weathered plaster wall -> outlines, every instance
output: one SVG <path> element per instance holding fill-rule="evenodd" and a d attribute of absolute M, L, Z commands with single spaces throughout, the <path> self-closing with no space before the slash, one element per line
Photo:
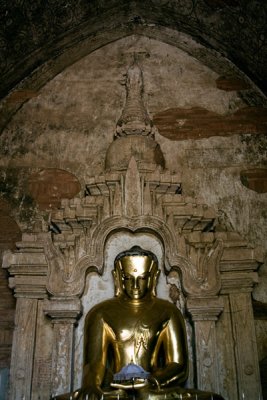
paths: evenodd
<path fill-rule="evenodd" d="M 200 106 L 222 114 L 227 114 L 245 105 L 234 92 L 227 92 L 217 89 L 215 81 L 218 75 L 202 65 L 196 60 L 175 48 L 151 39 L 135 36 L 131 36 L 99 49 L 57 76 L 40 91 L 38 96 L 30 100 L 15 116 L 2 136 L 1 165 L 20 166 L 51 167 L 68 168 L 82 179 L 86 178 L 86 174 L 100 173 L 103 167 L 103 161 L 107 147 L 112 140 L 116 123 L 120 115 L 124 102 L 125 91 L 123 87 L 123 76 L 133 60 L 135 52 L 144 72 L 146 106 L 151 114 L 173 107 L 187 107 Z M 167 148 L 174 148 L 174 142 L 165 141 Z"/>

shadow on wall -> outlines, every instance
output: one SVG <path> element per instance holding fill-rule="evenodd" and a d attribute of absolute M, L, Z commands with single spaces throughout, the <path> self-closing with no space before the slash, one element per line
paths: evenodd
<path fill-rule="evenodd" d="M 263 400 L 267 400 L 267 357 L 265 357 L 260 363 L 260 368 L 261 378 L 262 388 Z M 1 396 L 0 399 L 1 400 Z"/>
<path fill-rule="evenodd" d="M 7 400 L 8 398 L 8 392 L 9 374 L 9 369 L 7 368 L 1 368 L 0 371 L 0 400 Z"/>

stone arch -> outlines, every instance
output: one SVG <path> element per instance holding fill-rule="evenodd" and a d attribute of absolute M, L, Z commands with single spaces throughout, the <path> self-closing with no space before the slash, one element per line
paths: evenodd
<path fill-rule="evenodd" d="M 107 238 L 114 232 L 119 230 L 123 231 L 138 232 L 150 232 L 160 239 L 163 245 L 163 263 L 166 274 L 172 270 L 170 269 L 178 270 L 181 275 L 182 286 L 186 294 L 194 293 L 195 295 L 204 293 L 212 295 L 217 294 L 220 288 L 219 263 L 223 249 L 223 243 L 219 240 L 215 241 L 211 253 L 213 258 L 207 258 L 207 273 L 206 280 L 201 281 L 201 277 L 198 274 L 197 268 L 192 262 L 179 252 L 177 239 L 172 229 L 160 218 L 153 216 L 145 216 L 130 218 L 126 217 L 122 218 L 118 216 L 109 218 L 99 225 L 93 235 L 90 252 L 91 256 L 91 262 L 98 271 L 102 273 L 104 258 L 104 249 Z M 83 269 L 84 265 L 83 262 L 77 267 Z"/>
<path fill-rule="evenodd" d="M 28 91 L 35 93 L 39 91 L 42 87 L 65 69 L 96 50 L 111 43 L 132 35 L 138 35 L 147 37 L 164 43 L 179 48 L 209 67 L 216 70 L 220 73 L 229 74 L 234 73 L 243 77 L 241 70 L 234 64 L 226 58 L 223 57 L 218 53 L 212 49 L 206 47 L 199 43 L 186 31 L 182 32 L 175 28 L 162 25 L 159 23 L 148 23 L 137 25 L 133 23 L 115 24 L 111 26 L 107 24 L 103 26 L 98 30 L 89 32 L 81 30 L 80 34 L 70 35 L 67 40 L 69 44 L 66 50 L 65 41 L 61 44 L 59 43 L 54 55 L 50 55 L 48 59 L 42 60 L 40 66 L 30 71 L 28 75 L 14 86 L 14 90 L 20 92 Z M 2 101 L 3 109 L 0 127 L 0 133 L 13 116 L 31 96 L 22 96 L 19 102 L 12 101 L 13 92 L 6 97 L 7 100 L 11 97 L 10 101 Z"/>
<path fill-rule="evenodd" d="M 48 265 L 48 279 L 47 288 L 49 293 L 55 296 L 81 296 L 84 290 L 85 274 L 91 271 L 96 271 L 100 276 L 103 272 L 105 243 L 110 235 L 117 231 L 142 232 L 151 232 L 162 240 L 165 256 L 164 265 L 168 265 L 169 261 L 177 257 L 177 251 L 175 238 L 172 231 L 160 218 L 149 216 L 144 216 L 132 218 L 116 216 L 107 219 L 98 225 L 92 235 L 91 242 L 87 254 L 80 258 L 70 276 L 66 276 L 65 259 L 56 248 L 51 239 L 48 238 L 45 248 Z"/>
<path fill-rule="evenodd" d="M 49 293 L 55 296 L 81 296 L 84 290 L 85 280 L 85 275 L 91 271 L 96 271 L 100 276 L 103 272 L 105 243 L 110 235 L 117 231 L 142 232 L 150 232 L 160 239 L 163 245 L 164 253 L 164 259 L 163 263 L 166 275 L 172 268 L 179 271 L 184 292 L 188 295 L 216 295 L 220 288 L 219 262 L 222 254 L 223 248 L 222 241 L 215 241 L 211 252 L 212 256 L 208 256 L 205 262 L 206 270 L 203 276 L 196 265 L 179 253 L 177 242 L 175 235 L 170 227 L 161 218 L 153 216 L 143 216 L 131 218 L 117 216 L 113 216 L 105 220 L 97 226 L 92 235 L 90 245 L 86 255 L 80 258 L 69 276 L 66 273 L 66 262 L 63 256 L 54 245 L 51 240 L 48 240 L 45 247 L 48 264 L 48 278 L 47 289 Z"/>

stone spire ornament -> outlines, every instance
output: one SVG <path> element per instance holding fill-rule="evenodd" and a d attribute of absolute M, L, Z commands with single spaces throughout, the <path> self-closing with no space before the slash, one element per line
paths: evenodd
<path fill-rule="evenodd" d="M 117 123 L 116 132 L 115 137 L 121 137 L 129 135 L 134 135 L 153 136 L 152 127 L 153 127 L 153 123 L 144 105 L 143 98 L 144 87 L 143 78 L 143 74 L 141 69 L 135 60 L 134 62 L 129 68 L 126 75 L 126 103 L 121 115 Z"/>
<path fill-rule="evenodd" d="M 116 126 L 116 132 L 114 136 L 114 140 L 109 147 L 106 154 L 105 165 L 106 171 L 127 171 L 131 158 L 135 159 L 139 172 L 153 172 L 158 168 L 163 171 L 165 167 L 165 162 L 163 154 L 159 145 L 154 138 L 154 131 L 153 122 L 148 113 L 145 107 L 143 100 L 144 85 L 143 80 L 143 74 L 139 65 L 135 61 L 128 69 L 126 76 L 126 101 L 121 115 Z"/>

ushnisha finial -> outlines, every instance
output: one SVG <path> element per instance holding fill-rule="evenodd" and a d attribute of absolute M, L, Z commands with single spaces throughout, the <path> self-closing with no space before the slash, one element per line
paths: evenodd
<path fill-rule="evenodd" d="M 134 62 L 129 68 L 126 75 L 126 101 L 125 106 L 122 112 L 121 116 L 117 122 L 116 133 L 115 137 L 124 137 L 130 135 L 154 136 L 152 131 L 153 123 L 148 114 L 143 102 L 143 93 L 144 89 L 143 78 L 143 74 L 141 69 L 134 58 Z"/>

